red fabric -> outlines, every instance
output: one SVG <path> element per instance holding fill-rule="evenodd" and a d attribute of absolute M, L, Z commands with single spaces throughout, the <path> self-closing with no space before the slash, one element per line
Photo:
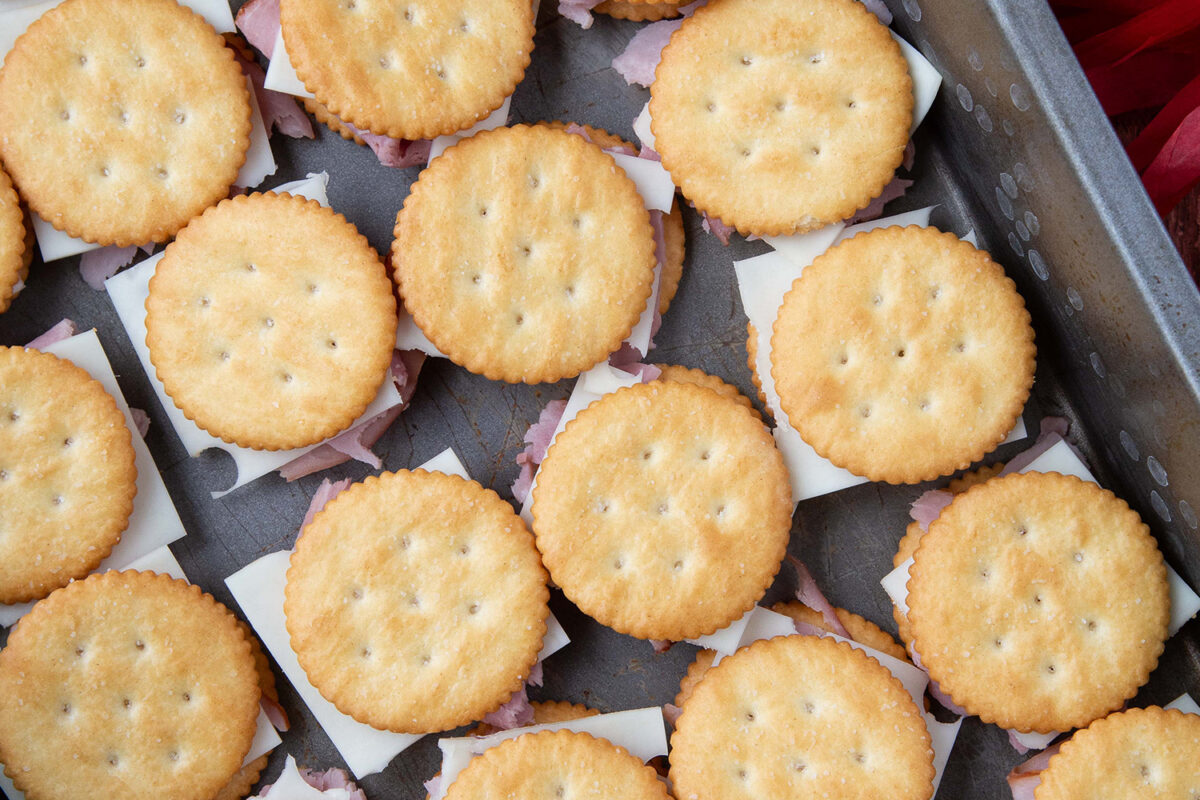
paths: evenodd
<path fill-rule="evenodd" d="M 1159 213 L 1165 216 L 1200 182 L 1200 107 L 1190 113 L 1175 131 L 1146 171 L 1142 174 L 1143 182 Z"/>
<path fill-rule="evenodd" d="M 1086 74 L 1106 113 L 1112 116 L 1134 110 L 1157 107 L 1169 102 L 1187 83 L 1190 77 L 1200 73 L 1200 54 L 1175 53 L 1156 49 L 1142 52 L 1117 65 L 1106 65 L 1087 70 Z"/>
<path fill-rule="evenodd" d="M 1193 0 L 1167 0 L 1105 32 L 1095 35 L 1076 46 L 1075 50 L 1081 64 L 1087 69 L 1107 64 L 1119 63 L 1141 51 L 1183 35 L 1200 25 L 1200 4 Z"/>
<path fill-rule="evenodd" d="M 1200 180 L 1200 0 L 1049 0 L 1106 113 L 1112 116 L 1139 109 L 1162 108 L 1149 124 L 1127 147 L 1128 154 L 1156 208 L 1165 217 Z"/>
<path fill-rule="evenodd" d="M 1193 110 L 1200 106 L 1200 74 L 1197 74 L 1155 117 L 1135 140 L 1129 144 L 1127 150 L 1134 167 L 1140 172 L 1145 171 L 1171 137 Z"/>

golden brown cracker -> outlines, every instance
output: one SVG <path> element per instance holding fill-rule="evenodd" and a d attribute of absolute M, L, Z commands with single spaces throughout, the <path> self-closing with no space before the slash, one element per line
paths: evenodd
<path fill-rule="evenodd" d="M 682 707 L 671 741 L 670 777 L 677 796 L 703 800 L 778 797 L 850 798 L 885 797 L 901 800 L 927 800 L 933 795 L 933 755 L 923 716 L 900 681 L 875 660 L 846 643 L 822 637 L 790 636 L 758 641 L 725 658 L 698 683 Z"/>
<path fill-rule="evenodd" d="M 390 283 L 376 252 L 345 218 L 313 201 L 295 195 L 256 194 L 228 199 L 191 222 L 167 248 L 150 281 L 146 325 L 150 358 L 167 393 L 187 417 L 220 439 L 246 447 L 272 450 L 296 448 L 318 442 L 346 428 L 365 411 L 384 381 L 394 348 L 397 317 Z"/>
<path fill-rule="evenodd" d="M 431 138 L 468 128 L 497 108 L 511 94 L 527 68 L 533 46 L 534 18 L 529 0 L 467 0 L 452 3 L 441 0 L 348 0 L 336 3 L 319 0 L 281 0 L 280 9 L 281 26 L 288 54 L 299 78 L 329 112 L 359 128 L 391 137 L 413 140 Z"/>
<path fill-rule="evenodd" d="M 91 797 L 211 799 L 239 770 L 253 740 L 260 693 L 250 649 L 232 614 L 199 588 L 170 577 L 147 572 L 108 572 L 91 576 L 50 594 L 17 624 L 0 656 L 0 757 L 12 782 L 32 800 Z"/>
<path fill-rule="evenodd" d="M 1050 760 L 1047 768 L 1040 773 L 1041 782 L 1034 790 L 1035 800 L 1189 800 L 1200 796 L 1200 716 L 1154 706 L 1119 712 L 1094 722 L 1086 729 L 1075 733 Z"/>
<path fill-rule="evenodd" d="M 702 649 L 696 653 L 696 657 L 689 665 L 685 675 L 681 680 L 679 691 L 674 700 L 674 705 L 681 708 L 692 694 L 695 688 L 712 667 L 717 654 L 716 650 Z"/>
<path fill-rule="evenodd" d="M 842 608 L 835 608 L 838 619 L 854 641 L 902 661 L 908 661 L 908 656 L 904 648 L 876 624 L 859 615 Z M 829 633 L 836 633 L 826 621 L 820 612 L 798 601 L 779 602 L 772 606 L 771 610 Z"/>
<path fill-rule="evenodd" d="M 377 728 L 415 734 L 445 730 L 479 719 L 499 707 L 522 686 L 541 649 L 548 614 L 546 578 L 528 530 L 505 501 L 473 481 L 437 473 L 403 471 L 369 477 L 334 498 L 302 532 L 290 561 L 284 609 L 292 645 L 311 683 L 342 712 Z"/>
<path fill-rule="evenodd" d="M 340 135 L 344 139 L 353 141 L 363 147 L 367 143 L 351 128 L 319 102 L 311 98 L 300 98 L 304 105 L 307 112 L 311 114 L 321 123 Z"/>
<path fill-rule="evenodd" d="M 747 321 L 747 341 L 746 345 L 747 355 L 747 362 L 751 375 L 751 380 L 757 391 L 757 397 L 766 414 L 774 418 L 762 388 L 762 382 L 757 370 L 757 355 L 758 349 L 757 330 L 753 323 Z"/>
<path fill-rule="evenodd" d="M 656 772 L 623 749 L 607 740 L 568 730 L 558 730 L 526 734 L 507 740 L 475 757 L 447 789 L 446 800 L 501 800 L 518 797 L 527 800 L 558 800 L 563 797 L 579 800 L 671 800 L 664 783 L 659 780 Z"/>
<path fill-rule="evenodd" d="M 38 599 L 95 569 L 121 538 L 133 509 L 137 475 L 130 431 L 114 399 L 86 371 L 54 355 L 17 347 L 0 347 L 0 603 L 15 603 Z"/>
<path fill-rule="evenodd" d="M 268 764 L 268 755 L 263 755 L 241 767 L 231 780 L 214 796 L 211 800 L 241 800 L 249 795 L 255 784 L 259 781 L 262 772 Z"/>
<path fill-rule="evenodd" d="M 6 172 L 0 166 L 0 313 L 6 311 L 17 294 L 17 286 L 27 278 L 32 255 L 32 249 L 25 221 L 25 214 L 17 194 Z"/>
<path fill-rule="evenodd" d="M 906 59 L 887 28 L 860 3 L 849 0 L 724 0 L 700 8 L 684 22 L 663 51 L 651 89 L 650 109 L 656 149 L 681 192 L 701 210 L 746 235 L 783 235 L 812 230 L 849 217 L 879 196 L 901 162 L 912 118 L 913 92 Z"/>
<path fill-rule="evenodd" d="M 84 241 L 123 246 L 168 240 L 196 214 L 227 195 L 245 159 L 250 140 L 251 114 L 246 80 L 225 42 L 199 14 L 171 0 L 124 0 L 117 14 L 108 0 L 73 0 L 50 9 L 19 38 L 0 72 L 0 154 L 23 198 L 50 225 Z"/>
<path fill-rule="evenodd" d="M 541 466 L 532 504 L 536 542 L 555 584 L 585 613 L 620 632 L 642 638 L 681 640 L 711 633 L 738 618 L 760 598 L 779 569 L 791 528 L 790 487 L 785 466 L 770 434 L 748 408 L 701 386 L 667 380 L 619 389 L 588 406 L 558 434 Z"/>
<path fill-rule="evenodd" d="M 417 325 L 455 363 L 494 380 L 535 383 L 573 377 L 617 351 L 643 312 L 652 287 L 655 243 L 647 212 L 634 184 L 598 146 L 545 125 L 520 126 L 479 133 L 447 150 L 422 172 L 398 216 L 392 253 L 399 293 Z"/>
<path fill-rule="evenodd" d="M 1014 284 L 988 255 L 951 234 L 911 225 L 876 229 L 856 236 L 828 250 L 807 268 L 785 296 L 772 335 L 772 373 L 783 410 L 805 441 L 832 463 L 875 481 L 916 484 L 970 466 L 1002 442 L 1017 421 L 1034 380 L 1035 351 L 1030 317 Z"/>
<path fill-rule="evenodd" d="M 666 2 L 657 2 L 653 0 L 604 0 L 592 10 L 619 19 L 624 19 L 634 21 L 656 21 L 673 18 L 680 16 L 682 6 L 687 4 L 688 0 L 670 0 Z"/>
<path fill-rule="evenodd" d="M 1054 473 L 1024 473 L 993 479 L 955 497 L 920 540 L 908 581 L 908 621 L 914 647 L 934 681 L 964 709 L 1002 727 L 1046 733 L 1080 727 L 1119 707 L 1145 683 L 1163 649 L 1171 609 L 1164 562 L 1149 529 L 1126 503 L 1092 483 Z"/>
<path fill-rule="evenodd" d="M 689 383 L 704 387 L 751 410 L 755 415 L 761 418 L 749 399 L 743 395 L 736 387 L 715 376 L 698 369 L 675 365 L 655 364 L 660 371 L 659 380 Z"/>

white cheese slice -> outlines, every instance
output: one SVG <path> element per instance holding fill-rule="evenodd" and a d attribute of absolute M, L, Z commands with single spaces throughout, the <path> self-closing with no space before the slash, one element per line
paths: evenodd
<path fill-rule="evenodd" d="M 631 386 L 641 382 L 639 377 L 611 367 L 606 361 L 601 363 L 580 375 L 569 397 L 562 416 L 551 440 L 551 446 L 554 439 L 576 415 L 594 401 L 621 388 Z M 520 515 L 530 527 L 533 521 L 531 510 L 533 494 L 537 481 L 537 473 L 535 472 L 529 493 L 520 511 Z"/>
<path fill-rule="evenodd" d="M 651 120 L 649 108 L 649 103 L 647 102 L 639 113 L 633 124 L 633 129 L 641 144 L 644 148 L 655 149 L 655 139 L 651 129 Z"/>
<path fill-rule="evenodd" d="M 44 348 L 45 352 L 70 360 L 98 381 L 113 398 L 124 416 L 130 432 L 135 455 L 137 493 L 128 527 L 111 553 L 98 567 L 99 571 L 125 568 L 137 559 L 185 536 L 186 532 L 146 444 L 138 433 L 126 402 L 94 328 Z M 0 605 L 0 626 L 9 627 L 31 609 L 34 603 Z"/>
<path fill-rule="evenodd" d="M 149 283 L 157 263 L 163 257 L 160 253 L 109 279 L 106 284 L 109 295 L 152 386 L 176 433 L 190 455 L 195 456 L 208 449 L 219 448 L 231 456 L 237 471 L 235 482 L 228 490 L 211 493 L 214 498 L 218 498 L 288 463 L 321 443 L 298 449 L 276 451 L 254 450 L 227 443 L 209 434 L 183 415 L 166 393 L 154 370 L 146 344 L 145 307 Z M 326 191 L 328 174 L 311 174 L 306 179 L 281 185 L 274 190 L 303 196 L 328 206 Z M 399 403 L 400 397 L 392 380 L 385 380 L 377 396 L 354 424 L 370 418 Z"/>
<path fill-rule="evenodd" d="M 488 130 L 493 130 L 507 125 L 511 106 L 511 96 L 504 99 L 500 107 L 468 129 L 451 134 L 436 137 L 431 141 L 430 161 L 439 156 L 447 149 L 463 139 L 468 138 L 481 131 Z"/>
<path fill-rule="evenodd" d="M 245 162 L 239 172 L 235 185 L 245 187 L 256 187 L 277 169 L 252 85 L 247 78 L 252 120 L 251 142 Z M 58 230 L 35 214 L 31 214 L 34 231 L 44 263 L 49 262 L 97 249 L 102 246 L 72 237 Z M 47 1 L 0 9 L 0 63 L 12 47 L 19 36 L 46 11 L 58 5 L 62 0 Z M 235 32 L 236 28 L 230 6 L 226 0 L 180 0 L 181 3 L 203 16 L 218 33 Z"/>
<path fill-rule="evenodd" d="M 635 184 L 647 208 L 669 213 L 675 198 L 675 186 L 669 174 L 659 161 L 620 153 L 610 153 L 618 165 Z"/>
<path fill-rule="evenodd" d="M 1189 694 L 1185 693 L 1164 707 L 1164 708 L 1178 710 L 1184 713 L 1200 715 L 1200 707 L 1193 698 Z"/>
<path fill-rule="evenodd" d="M 443 800 L 447 789 L 475 756 L 481 754 L 505 741 L 525 734 L 545 731 L 570 730 L 605 739 L 621 747 L 644 762 L 667 753 L 667 740 L 661 707 L 652 707 L 591 716 L 564 722 L 539 725 L 505 731 L 483 737 L 442 738 L 438 743 L 443 755 L 439 788 L 430 795 L 430 800 Z"/>
<path fill-rule="evenodd" d="M 420 739 L 420 735 L 395 733 L 376 729 L 341 712 L 310 683 L 292 648 L 283 610 L 287 572 L 291 551 L 280 551 L 258 559 L 227 578 L 225 583 L 261 640 L 343 758 L 353 774 L 359 778 L 382 771 L 394 757 Z M 469 479 L 469 475 L 453 450 L 448 449 L 419 467 L 429 471 L 439 471 Z M 539 662 L 569 643 L 569 639 L 552 613 L 547 620 L 547 631 L 539 657 Z"/>
<path fill-rule="evenodd" d="M 294 757 L 290 753 L 280 774 L 272 783 L 268 799 L 279 798 L 283 800 L 348 800 L 351 796 L 349 791 L 344 788 L 333 788 L 322 791 L 311 786 L 301 776 Z M 256 795 L 251 800 L 257 800 L 262 796 Z"/>
<path fill-rule="evenodd" d="M 277 31 L 275 42 L 266 72 L 264 83 L 265 88 L 303 98 L 315 99 L 315 95 L 308 91 L 296 73 L 291 63 L 280 27 Z"/>

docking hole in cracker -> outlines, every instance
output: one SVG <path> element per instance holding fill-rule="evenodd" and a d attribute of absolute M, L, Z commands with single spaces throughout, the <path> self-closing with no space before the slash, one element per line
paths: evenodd
<path fill-rule="evenodd" d="M 722 659 L 718 665 L 705 671 L 681 691 L 682 708 L 671 740 L 670 777 L 677 796 L 703 800 L 733 800 L 770 797 L 889 798 L 896 800 L 928 800 L 933 794 L 934 765 L 931 739 L 922 714 L 901 682 L 876 660 L 844 642 L 813 636 L 784 636 L 757 641 Z"/>
<path fill-rule="evenodd" d="M 84 797 L 197 800 L 211 800 L 240 770 L 254 736 L 261 692 L 250 646 L 233 615 L 210 596 L 186 582 L 150 572 L 111 572 L 89 576 L 49 595 L 16 625 L 0 655 L 0 758 L 14 784 L 32 800 L 73 800 Z"/>
<path fill-rule="evenodd" d="M 980 459 L 1003 441 L 1019 417 L 1034 381 L 1035 351 L 1030 317 L 1014 284 L 984 251 L 937 229 L 911 226 L 883 228 L 861 233 L 831 248 L 807 267 L 782 300 L 771 341 L 771 371 L 783 410 L 802 438 L 823 458 L 860 476 L 890 483 L 916 483 L 952 473 Z"/>
<path fill-rule="evenodd" d="M 0 347 L 0 603 L 11 604 L 38 599 L 95 569 L 119 541 L 133 511 L 137 474 L 132 436 L 114 399 L 85 371 L 69 361 L 39 351 L 17 347 Z"/>
<path fill-rule="evenodd" d="M 607 395 L 586 408 L 557 435 L 539 470 L 532 508 L 537 545 L 553 580 L 583 612 L 618 631 L 640 638 L 680 640 L 712 633 L 740 617 L 762 596 L 780 567 L 791 529 L 790 489 L 784 464 L 772 438 L 751 408 L 694 383 L 661 380 L 625 388 Z"/>
<path fill-rule="evenodd" d="M 528 529 L 507 503 L 475 482 L 436 472 L 404 470 L 371 477 L 339 494 L 302 530 L 288 570 L 284 610 L 293 649 L 311 684 L 343 713 L 379 729 L 405 733 L 425 733 L 444 730 L 484 718 L 520 690 L 541 649 L 548 615 L 546 577 Z"/>
<path fill-rule="evenodd" d="M 907 619 L 911 642 L 933 680 L 958 705 L 987 722 L 1022 732 L 1050 733 L 1080 727 L 1120 707 L 1149 679 L 1167 639 L 1170 607 L 1166 565 L 1148 528 L 1125 502 L 1095 484 L 1056 473 L 1029 472 L 997 477 L 956 496 L 919 540 L 909 578 Z"/>
<path fill-rule="evenodd" d="M 421 173 L 397 218 L 392 255 L 399 295 L 418 327 L 451 361 L 496 381 L 539 383 L 574 377 L 617 350 L 645 309 L 654 278 L 655 244 L 648 212 L 635 186 L 607 153 L 580 137 L 543 125 L 519 126 L 478 133 L 449 149 Z"/>
<path fill-rule="evenodd" d="M 228 199 L 191 222 L 167 248 L 150 281 L 146 308 L 147 344 L 152 364 L 168 395 L 190 420 L 226 442 L 255 449 L 284 450 L 314 444 L 347 428 L 374 399 L 391 363 L 397 324 L 396 305 L 386 271 L 376 252 L 345 218 L 311 200 L 287 194 L 256 194 Z"/>
<path fill-rule="evenodd" d="M 55 228 L 91 243 L 124 246 L 166 241 L 198 213 L 227 196 L 250 147 L 251 107 L 245 78 L 225 42 L 201 16 L 171 0 L 127 0 L 115 5 L 105 0 L 71 0 L 51 8 L 18 39 L 0 71 L 0 155 L 20 193 L 38 215 Z"/>
<path fill-rule="evenodd" d="M 281 0 L 280 21 L 287 52 L 298 77 L 329 112 L 363 130 L 399 139 L 428 139 L 466 129 L 498 109 L 524 75 L 533 46 L 534 18 L 530 0 L 469 0 L 451 3 L 440 0 L 392 0 L 330 3 L 319 0 Z"/>
<path fill-rule="evenodd" d="M 700 8 L 683 22 L 663 51 L 651 88 L 650 110 L 656 151 L 684 195 L 704 212 L 745 235 L 782 235 L 813 230 L 849 217 L 879 196 L 901 163 L 913 115 L 913 84 L 904 55 L 888 30 L 864 5 L 853 0 L 721 0 Z"/>

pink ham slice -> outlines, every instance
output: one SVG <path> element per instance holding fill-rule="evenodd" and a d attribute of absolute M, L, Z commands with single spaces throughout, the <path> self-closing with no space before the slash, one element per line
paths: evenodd
<path fill-rule="evenodd" d="M 498 709 L 484 716 L 482 722 L 502 730 L 524 727 L 533 724 L 534 718 L 533 707 L 529 704 L 525 685 Z"/>
<path fill-rule="evenodd" d="M 31 349 L 41 349 L 57 342 L 70 338 L 76 334 L 77 330 L 75 323 L 69 319 L 63 319 L 24 346 Z"/>
<path fill-rule="evenodd" d="M 312 522 L 313 518 L 335 497 L 350 486 L 352 481 L 348 478 L 333 482 L 325 478 L 314 494 L 301 525 L 301 530 Z"/>
<path fill-rule="evenodd" d="M 846 222 L 846 225 L 852 225 L 877 219 L 883 215 L 884 206 L 888 203 L 903 196 L 913 184 L 912 180 L 900 178 L 893 178 L 883 189 L 880 195 L 870 202 L 867 207 L 858 212 Z"/>
<path fill-rule="evenodd" d="M 290 722 L 286 712 L 278 702 L 264 695 L 260 700 L 260 706 L 271 724 L 275 729 L 281 732 L 287 732 L 290 728 Z"/>
<path fill-rule="evenodd" d="M 151 421 L 148 415 L 144 410 L 134 407 L 130 407 L 129 411 L 139 435 L 144 439 L 148 432 L 150 427 Z"/>
<path fill-rule="evenodd" d="M 848 639 L 854 640 L 836 614 L 836 610 L 824 595 L 812 574 L 803 562 L 789 554 L 787 559 L 797 573 L 798 585 L 796 596 L 801 603 L 819 612 L 822 616 L 823 621 L 838 635 Z"/>
<path fill-rule="evenodd" d="M 280 26 L 280 0 L 249 0 L 239 10 L 236 16 L 236 25 L 248 42 L 270 59 L 273 55 L 273 49 Z"/>
<path fill-rule="evenodd" d="M 559 0 L 558 9 L 560 15 L 578 24 L 584 29 L 588 29 L 592 26 L 594 19 L 591 11 L 603 0 Z"/>
<path fill-rule="evenodd" d="M 513 496 L 519 503 L 524 504 L 532 487 L 533 478 L 537 467 L 543 461 L 556 429 L 566 407 L 567 400 L 553 400 L 541 411 L 538 421 L 530 426 L 524 436 L 526 447 L 515 459 L 520 467 L 520 472 L 512 487 Z"/>
<path fill-rule="evenodd" d="M 365 793 L 352 781 L 346 771 L 334 768 L 322 771 L 315 771 L 302 767 L 298 767 L 298 772 L 301 778 L 311 787 L 322 792 L 329 790 L 344 789 L 348 794 L 349 800 L 367 800 Z M 285 797 L 274 798 L 270 793 L 274 784 L 268 784 L 261 789 L 258 798 L 271 798 L 275 800 L 291 800 Z"/>
<path fill-rule="evenodd" d="M 1040 783 L 1040 773 L 1048 767 L 1051 758 L 1059 752 L 1062 744 L 1055 744 L 1035 756 L 1012 769 L 1006 778 L 1008 784 L 1014 800 L 1034 800 L 1034 793 L 1036 788 Z"/>
<path fill-rule="evenodd" d="M 314 138 L 315 134 L 310 119 L 293 96 L 265 88 L 265 72 L 256 62 L 244 59 L 239 51 L 234 50 L 235 56 L 245 75 L 250 78 L 268 136 L 275 130 L 284 135 L 293 138 Z"/>
<path fill-rule="evenodd" d="M 682 17 L 652 23 L 644 27 L 635 34 L 621 53 L 613 59 L 612 66 L 630 85 L 637 84 L 647 87 L 654 81 L 655 71 L 660 60 L 662 51 L 675 31 L 679 29 L 684 19 L 688 17 L 698 8 L 706 4 L 707 0 L 698 0 L 680 9 Z"/>

